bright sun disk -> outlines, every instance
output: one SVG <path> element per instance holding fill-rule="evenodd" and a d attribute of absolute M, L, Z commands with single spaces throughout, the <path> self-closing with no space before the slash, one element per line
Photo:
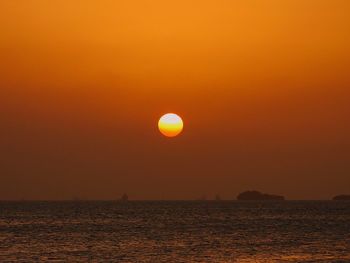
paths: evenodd
<path fill-rule="evenodd" d="M 178 135 L 182 132 L 183 128 L 183 122 L 181 118 L 181 117 L 176 114 L 172 113 L 167 113 L 160 118 L 158 123 L 158 127 L 161 133 L 165 136 L 170 137 L 174 137 Z"/>

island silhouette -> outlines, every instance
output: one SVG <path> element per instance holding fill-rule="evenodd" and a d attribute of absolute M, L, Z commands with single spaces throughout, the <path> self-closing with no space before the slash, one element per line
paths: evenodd
<path fill-rule="evenodd" d="M 344 195 L 338 195 L 333 197 L 333 200 L 338 201 L 350 201 L 350 195 L 346 195 L 342 194 Z"/>
<path fill-rule="evenodd" d="M 260 191 L 246 191 L 241 193 L 237 196 L 237 200 L 246 201 L 254 201 L 258 200 L 265 201 L 271 201 L 276 200 L 280 201 L 285 200 L 285 198 L 284 196 L 268 194 L 259 192 Z"/>

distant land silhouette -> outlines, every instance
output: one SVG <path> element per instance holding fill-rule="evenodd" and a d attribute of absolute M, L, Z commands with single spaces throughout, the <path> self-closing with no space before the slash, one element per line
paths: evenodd
<path fill-rule="evenodd" d="M 350 201 L 350 195 L 336 195 L 338 196 L 334 196 L 333 199 L 333 200 L 338 201 L 338 200 L 345 201 Z"/>
<path fill-rule="evenodd" d="M 237 200 L 249 201 L 260 200 L 266 201 L 277 200 L 285 200 L 285 198 L 284 196 L 274 195 L 262 193 L 258 191 L 246 191 L 241 193 L 237 196 Z"/>

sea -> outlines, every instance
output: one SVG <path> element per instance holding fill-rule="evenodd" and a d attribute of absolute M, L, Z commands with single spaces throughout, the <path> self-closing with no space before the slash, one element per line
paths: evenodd
<path fill-rule="evenodd" d="M 129 201 L 125 202 L 111 201 L 20 201 L 1 201 L 0 206 L 0 262 L 156 262 L 321 262 L 350 262 L 350 202 L 342 201 L 267 201 L 263 202 L 247 201 Z"/>

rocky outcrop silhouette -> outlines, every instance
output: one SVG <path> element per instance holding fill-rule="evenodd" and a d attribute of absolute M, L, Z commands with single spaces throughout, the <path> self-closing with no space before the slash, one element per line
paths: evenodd
<path fill-rule="evenodd" d="M 259 192 L 260 191 L 246 191 L 241 193 L 237 196 L 237 200 L 250 201 L 254 201 L 258 200 L 265 201 L 274 201 L 272 200 L 280 201 L 285 200 L 285 196 L 267 194 Z"/>
<path fill-rule="evenodd" d="M 350 195 L 338 195 L 334 197 L 333 196 L 333 200 L 338 201 L 336 200 L 346 201 L 350 201 Z"/>

